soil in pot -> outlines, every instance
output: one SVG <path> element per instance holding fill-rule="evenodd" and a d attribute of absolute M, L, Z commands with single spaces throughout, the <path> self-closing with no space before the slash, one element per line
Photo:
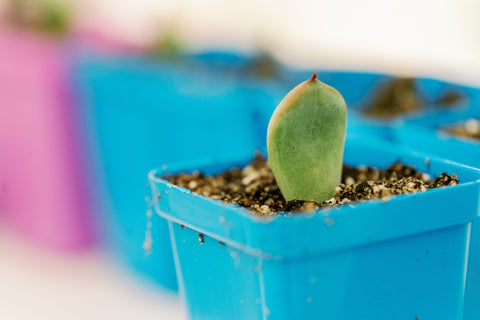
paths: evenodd
<path fill-rule="evenodd" d="M 444 131 L 454 135 L 468 138 L 478 140 L 480 140 L 480 119 L 469 119 L 463 122 L 441 128 Z"/>
<path fill-rule="evenodd" d="M 317 203 L 310 201 L 285 201 L 276 182 L 268 162 L 263 156 L 257 155 L 251 163 L 243 168 L 234 168 L 214 176 L 207 176 L 199 172 L 188 174 L 183 173 L 176 175 L 162 177 L 174 184 L 186 188 L 196 193 L 215 199 L 236 204 L 249 209 L 256 215 L 265 216 L 272 215 L 280 212 L 311 211 L 319 208 L 346 204 L 358 201 L 363 201 L 371 199 L 382 199 L 386 200 L 393 195 L 424 191 L 433 188 L 459 184 L 456 174 L 441 173 L 438 178 L 432 178 L 428 175 L 418 171 L 414 168 L 398 162 L 391 165 L 385 169 L 380 169 L 372 167 L 351 167 L 344 165 L 341 184 L 336 188 L 334 197 L 322 203 Z"/>
<path fill-rule="evenodd" d="M 414 78 L 395 78 L 385 83 L 375 95 L 372 100 L 368 102 L 367 107 L 362 111 L 367 115 L 371 117 L 390 119 L 400 115 L 418 111 L 426 107 L 429 103 L 424 100 L 419 93 Z M 454 106 L 460 101 L 466 98 L 463 94 L 451 88 L 446 88 L 442 94 L 434 101 L 430 102 L 432 104 L 447 108 Z"/>

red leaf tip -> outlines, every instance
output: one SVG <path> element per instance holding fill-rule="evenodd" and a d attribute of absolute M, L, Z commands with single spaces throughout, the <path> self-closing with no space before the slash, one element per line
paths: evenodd
<path fill-rule="evenodd" d="M 317 80 L 317 72 L 315 69 L 314 72 L 310 79 L 308 80 L 311 81 Z"/>

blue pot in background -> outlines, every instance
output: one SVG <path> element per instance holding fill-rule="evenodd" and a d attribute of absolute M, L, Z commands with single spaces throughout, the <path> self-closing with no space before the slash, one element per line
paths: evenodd
<path fill-rule="evenodd" d="M 255 121 L 256 113 L 254 106 L 249 105 L 246 94 L 236 81 L 202 68 L 198 69 L 186 66 L 151 61 L 140 58 L 82 58 L 77 66 L 76 73 L 80 98 L 84 106 L 84 122 L 91 150 L 93 191 L 97 194 L 98 211 L 102 213 L 99 231 L 107 247 L 131 267 L 170 289 L 177 289 L 170 242 L 166 223 L 153 216 L 151 234 L 154 246 L 150 255 L 146 255 L 141 246 L 145 241 L 148 210 L 145 202 L 147 173 L 152 168 L 166 162 L 229 153 L 245 149 L 251 150 L 259 147 L 260 141 Z"/>
<path fill-rule="evenodd" d="M 439 113 L 459 112 L 467 110 L 480 100 L 480 89 L 431 78 L 415 78 L 414 83 L 418 96 L 422 102 L 423 108 L 417 111 L 399 115 L 390 119 L 374 118 L 363 113 L 373 102 L 377 93 L 385 88 L 391 82 L 395 80 L 396 76 L 378 73 L 326 70 L 317 72 L 317 76 L 319 80 L 337 89 L 343 96 L 349 109 L 349 131 L 392 141 L 396 139 L 391 129 L 399 126 L 403 123 Z M 244 88 L 243 92 L 248 92 L 249 105 L 254 107 L 264 124 L 259 124 L 260 140 L 264 137 L 270 116 L 283 97 L 295 86 L 311 77 L 313 70 L 301 71 L 287 67 L 261 55 L 244 55 L 232 52 L 222 52 L 212 51 L 183 56 L 183 64 L 199 68 L 205 68 L 215 73 L 222 74 L 231 81 L 236 81 L 238 86 Z M 450 92 L 464 97 L 448 105 L 438 100 Z M 256 74 L 255 69 L 262 69 L 263 64 L 267 65 L 268 74 Z"/>
<path fill-rule="evenodd" d="M 361 139 L 347 138 L 344 161 L 350 165 L 372 165 L 383 167 L 399 160 L 431 175 L 438 175 L 442 172 L 456 173 L 461 181 L 460 185 L 412 194 L 397 196 L 385 202 L 375 200 L 341 207 L 320 210 L 314 214 L 279 215 L 267 218 L 256 217 L 244 209 L 200 196 L 185 189 L 174 186 L 159 177 L 165 174 L 199 171 L 209 174 L 221 172 L 234 166 L 245 165 L 252 155 L 236 156 L 230 155 L 224 159 L 193 160 L 186 163 L 172 163 L 149 173 L 153 203 L 157 213 L 168 221 L 181 293 L 185 301 L 190 320 L 217 319 L 402 319 L 449 320 L 462 318 L 464 287 L 470 223 L 478 214 L 480 190 L 480 171 L 475 169 L 432 158 L 428 162 L 426 157 L 396 145 L 389 145 L 373 140 L 368 145 Z M 199 241 L 199 234 L 203 235 L 203 243 Z"/>
<path fill-rule="evenodd" d="M 395 140 L 401 143 L 436 155 L 447 159 L 469 165 L 480 169 L 480 141 L 456 136 L 440 129 L 468 120 L 472 118 L 480 119 L 480 100 L 471 108 L 466 110 L 462 110 L 445 112 L 434 115 L 430 115 L 416 119 L 400 125 L 393 131 Z"/>
<path fill-rule="evenodd" d="M 399 115 L 390 119 L 386 119 L 368 116 L 364 111 L 372 104 L 378 92 L 383 90 L 395 77 L 391 75 L 376 73 L 340 71 L 317 71 L 317 76 L 319 80 L 337 89 L 345 99 L 348 109 L 349 131 L 395 142 L 395 135 L 391 130 L 404 122 L 408 122 L 427 117 L 431 115 L 453 112 L 463 112 L 474 106 L 480 99 L 480 89 L 460 85 L 430 78 L 415 78 L 414 82 L 418 95 L 424 106 L 417 111 Z M 289 69 L 283 69 L 282 76 L 282 81 L 277 81 L 276 86 L 266 89 L 267 96 L 283 97 L 294 87 L 311 76 L 312 71 L 301 71 Z M 464 98 L 447 105 L 438 100 L 447 93 L 454 93 Z M 264 110 L 265 120 L 265 127 L 278 102 L 276 103 L 265 103 L 261 106 Z"/>

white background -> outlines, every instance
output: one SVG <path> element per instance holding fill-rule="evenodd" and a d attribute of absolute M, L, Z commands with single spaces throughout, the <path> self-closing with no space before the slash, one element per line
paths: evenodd
<path fill-rule="evenodd" d="M 429 74 L 480 84 L 480 1 L 474 0 L 334 0 L 294 0 L 142 0 L 130 1 L 108 0 L 82 0 L 82 9 L 78 15 L 79 24 L 94 26 L 112 35 L 146 44 L 168 27 L 175 28 L 192 48 L 200 48 L 213 45 L 220 45 L 238 48 L 254 48 L 261 47 L 271 49 L 276 56 L 288 63 L 306 66 L 319 66 L 392 71 L 399 73 Z"/>

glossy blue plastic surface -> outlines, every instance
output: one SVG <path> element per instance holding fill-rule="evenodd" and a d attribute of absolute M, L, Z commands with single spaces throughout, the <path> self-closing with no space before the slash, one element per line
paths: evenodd
<path fill-rule="evenodd" d="M 443 172 L 456 173 L 462 182 L 457 186 L 430 190 L 426 192 L 393 197 L 386 202 L 372 201 L 322 210 L 314 214 L 310 213 L 261 218 L 256 217 L 244 209 L 200 196 L 160 179 L 160 175 L 199 170 L 208 174 L 216 173 L 237 165 L 246 164 L 252 155 L 235 156 L 231 155 L 221 161 L 214 158 L 174 164 L 150 172 L 149 176 L 155 208 L 158 214 L 168 220 L 181 292 L 186 304 L 188 316 L 190 320 L 217 319 L 300 319 L 304 320 L 315 319 L 399 319 L 446 320 L 461 319 L 470 223 L 478 215 L 480 171 L 438 159 L 428 159 L 400 146 L 383 144 L 374 140 L 367 144 L 363 140 L 349 137 L 347 141 L 344 161 L 351 165 L 372 165 L 383 167 L 399 160 L 433 176 Z"/>
<path fill-rule="evenodd" d="M 165 162 L 233 152 L 238 149 L 254 150 L 260 145 L 259 133 L 255 124 L 256 114 L 248 99 L 237 83 L 203 69 L 199 70 L 170 64 L 155 63 L 141 58 L 111 59 L 82 59 L 76 70 L 81 100 L 83 100 L 86 129 L 90 137 L 91 153 L 95 159 L 93 180 L 96 185 L 92 187 L 99 196 L 101 219 L 101 233 L 109 248 L 136 270 L 171 289 L 176 288 L 173 260 L 166 223 L 155 215 L 153 219 L 152 239 L 155 246 L 150 256 L 146 255 L 142 247 L 145 238 L 146 214 L 147 206 L 145 202 L 147 174 L 150 169 Z"/>
<path fill-rule="evenodd" d="M 453 125 L 472 118 L 480 119 L 480 105 L 478 100 L 471 109 L 459 111 L 454 110 L 427 117 L 417 119 L 413 122 L 400 126 L 393 131 L 396 140 L 400 143 L 448 159 L 469 165 L 480 169 L 480 142 L 476 140 L 458 137 L 440 130 L 439 128 Z M 472 225 L 470 252 L 468 265 L 464 320 L 473 320 L 480 319 L 480 221 L 476 220 Z"/>
<path fill-rule="evenodd" d="M 406 145 L 413 147 L 438 156 L 475 167 L 480 169 L 480 144 L 478 140 L 470 139 L 461 137 L 457 137 L 439 129 L 460 123 L 472 118 L 480 119 L 480 102 L 477 107 L 466 110 L 444 112 L 426 117 L 422 117 L 399 126 L 394 131 L 394 139 L 400 143 Z"/>

